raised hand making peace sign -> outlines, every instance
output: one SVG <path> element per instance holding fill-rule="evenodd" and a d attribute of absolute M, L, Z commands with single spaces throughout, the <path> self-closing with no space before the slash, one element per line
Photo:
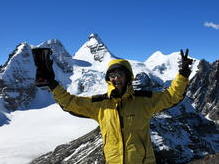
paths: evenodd
<path fill-rule="evenodd" d="M 191 73 L 191 70 L 190 66 L 192 65 L 193 61 L 190 57 L 189 59 L 188 56 L 189 49 L 186 49 L 185 54 L 182 49 L 181 51 L 180 49 L 181 61 L 179 67 L 179 73 L 184 76 L 188 78 Z"/>

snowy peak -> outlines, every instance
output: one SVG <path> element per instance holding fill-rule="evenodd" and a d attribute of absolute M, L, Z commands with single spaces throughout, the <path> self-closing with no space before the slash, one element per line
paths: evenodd
<path fill-rule="evenodd" d="M 164 81 L 172 80 L 178 72 L 179 69 L 178 66 L 181 59 L 180 53 L 179 52 L 175 52 L 168 55 L 164 55 L 162 52 L 158 51 L 157 51 L 154 53 L 144 62 L 147 67 L 151 69 L 154 73 Z M 192 66 L 192 72 L 190 78 L 192 78 L 195 74 L 197 70 L 197 66 L 199 62 L 200 61 L 193 58 L 191 59 L 194 59 L 194 62 Z"/>
<path fill-rule="evenodd" d="M 71 58 L 71 55 L 67 52 L 62 44 L 59 40 L 55 39 L 51 39 L 51 40 L 46 41 L 38 45 L 37 47 L 46 48 L 51 48 L 53 52 L 53 58 L 57 59 L 58 60 L 64 60 L 64 58 Z"/>
<path fill-rule="evenodd" d="M 20 87 L 33 82 L 33 79 L 35 75 L 35 69 L 33 69 L 34 63 L 32 55 L 31 47 L 26 43 L 22 43 L 17 46 L 17 47 L 9 57 L 9 59 L 6 63 L 0 74 L 0 79 L 3 79 L 5 83 L 10 84 L 16 84 L 20 86 Z"/>
<path fill-rule="evenodd" d="M 98 67 L 100 70 L 101 68 L 99 67 L 105 66 L 106 66 L 106 62 L 107 63 L 113 58 L 115 58 L 110 52 L 107 47 L 102 41 L 98 35 L 96 34 L 92 34 L 87 38 L 89 39 L 75 54 L 73 58 L 79 60 L 87 61 L 88 62 L 93 64 L 95 68 L 96 67 Z"/>
<path fill-rule="evenodd" d="M 104 55 L 108 50 L 104 43 L 102 41 L 97 34 L 91 34 L 89 37 L 89 41 L 87 42 L 87 46 L 90 50 L 90 53 L 93 54 L 95 62 L 96 61 L 102 62 L 104 57 Z"/>
<path fill-rule="evenodd" d="M 180 56 L 179 52 L 175 52 L 167 55 L 163 54 L 161 51 L 157 51 L 151 55 L 145 62 L 149 64 L 150 65 L 152 63 L 159 65 L 165 63 L 167 63 L 170 67 L 171 65 L 171 64 L 179 61 L 180 60 Z"/>
<path fill-rule="evenodd" d="M 152 62 L 156 62 L 157 58 L 165 59 L 166 58 L 166 54 L 165 56 L 161 51 L 157 51 L 153 53 L 145 62 L 150 62 L 148 61 Z"/>
<path fill-rule="evenodd" d="M 60 67 L 64 72 L 72 72 L 72 56 L 67 52 L 65 48 L 59 40 L 55 39 L 51 39 L 51 40 L 46 41 L 37 46 L 38 47 L 45 48 L 43 47 L 47 48 L 51 48 L 53 53 L 52 52 L 52 57 L 55 62 L 59 68 Z"/>
<path fill-rule="evenodd" d="M 2 101 L 5 107 L 11 111 L 12 110 L 20 109 L 25 106 L 29 104 L 34 96 L 36 91 L 36 89 L 34 85 L 35 71 L 34 63 L 32 55 L 31 47 L 26 43 L 22 43 L 17 46 L 17 47 L 9 57 L 9 60 L 7 61 L 0 74 L 0 84 L 1 82 L 0 89 L 1 95 L 4 101 Z"/>
<path fill-rule="evenodd" d="M 94 33 L 93 33 L 91 34 L 90 34 L 88 38 L 90 42 L 90 43 L 95 44 L 104 44 L 98 34 Z"/>
<path fill-rule="evenodd" d="M 40 46 L 46 46 L 50 45 L 51 47 L 56 46 L 60 45 L 59 46 L 59 47 L 63 47 L 62 43 L 57 39 L 51 39 L 49 40 L 44 42 L 39 45 Z"/>
<path fill-rule="evenodd" d="M 37 47 L 39 47 L 43 48 L 43 47 L 47 48 L 51 48 L 53 52 L 53 56 L 69 56 L 67 57 L 71 56 L 65 49 L 61 42 L 59 40 L 55 39 L 51 39 L 51 40 L 46 41 L 38 45 Z"/>
<path fill-rule="evenodd" d="M 173 53 L 169 55 L 164 55 L 162 52 L 158 51 L 154 53 L 145 61 L 146 66 L 156 73 L 159 76 L 157 77 L 161 77 L 164 81 L 168 80 L 172 80 L 174 76 L 175 76 L 178 71 L 178 62 L 180 59 L 180 55 L 177 53 Z"/>

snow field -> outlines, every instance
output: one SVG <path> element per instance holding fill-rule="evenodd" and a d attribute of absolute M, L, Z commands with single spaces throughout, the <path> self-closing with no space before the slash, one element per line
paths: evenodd
<path fill-rule="evenodd" d="M 84 119 L 75 117 L 64 111 L 57 104 L 53 104 L 49 106 L 38 110 L 33 109 L 25 111 L 15 111 L 11 116 L 11 120 L 10 124 L 0 127 L 0 132 L 1 136 L 0 141 L 0 164 L 14 164 L 12 163 L 20 164 L 24 164 L 29 162 L 33 159 L 43 154 L 53 150 L 57 145 L 66 143 L 83 135 L 94 129 L 98 125 L 95 121 L 88 119 Z"/>

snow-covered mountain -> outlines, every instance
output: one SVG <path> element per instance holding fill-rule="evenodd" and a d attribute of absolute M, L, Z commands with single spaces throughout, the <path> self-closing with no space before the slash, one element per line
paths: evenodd
<path fill-rule="evenodd" d="M 35 68 L 32 56 L 31 48 L 36 47 L 48 47 L 52 49 L 53 53 L 52 57 L 54 61 L 53 67 L 56 75 L 56 79 L 72 94 L 89 96 L 106 92 L 105 73 L 109 61 L 117 57 L 111 53 L 107 47 L 97 34 L 91 34 L 88 39 L 76 53 L 72 56 L 67 52 L 61 42 L 55 39 L 47 41 L 35 46 L 24 43 L 18 45 L 15 51 L 10 55 L 8 60 L 0 69 L 0 133 L 4 134 L 0 139 L 0 144 L 5 146 L 0 146 L 0 160 L 7 164 L 12 163 L 25 163 L 29 162 L 38 156 L 54 149 L 56 145 L 63 144 L 79 137 L 94 129 L 97 125 L 94 121 L 87 119 L 80 119 L 70 115 L 64 111 L 61 115 L 61 109 L 53 100 L 50 93 L 45 89 L 39 89 L 34 86 Z M 177 106 L 160 114 L 155 116 L 151 123 L 151 135 L 155 150 L 160 163 L 170 163 L 174 159 L 174 163 L 184 163 L 196 158 L 219 151 L 219 147 L 218 143 L 219 133 L 214 123 L 206 118 L 198 112 L 201 105 L 203 92 L 196 92 L 199 88 L 196 72 L 200 70 L 199 60 L 196 60 L 192 67 L 193 71 L 191 77 L 193 87 L 189 91 L 188 97 L 181 103 Z M 165 55 L 160 52 L 156 52 L 144 62 L 130 60 L 136 80 L 133 83 L 135 89 L 143 89 L 148 90 L 159 89 L 168 85 L 170 81 L 174 78 L 178 71 L 179 52 L 175 52 L 169 55 Z M 43 156 L 37 159 L 32 163 L 55 163 L 53 161 L 67 163 L 87 163 L 97 161 L 101 163 L 102 159 L 103 161 L 101 148 L 102 142 L 98 129 L 80 139 L 73 141 L 68 144 L 58 146 L 54 151 Z M 215 111 L 218 97 L 210 102 L 214 105 L 211 109 Z M 218 82 L 208 85 L 205 90 L 210 91 L 213 85 L 218 86 Z M 205 98 L 204 104 L 209 104 L 209 99 Z M 216 77 L 217 73 L 212 73 L 211 78 Z M 194 104 L 199 100 L 198 107 Z M 23 150 L 19 150 L 22 144 Z M 28 149 L 30 144 L 32 151 Z M 81 124 L 85 126 L 77 126 Z M 10 140 L 7 139 L 9 135 Z"/>
<path fill-rule="evenodd" d="M 164 55 L 162 52 L 158 51 L 154 53 L 144 62 L 148 68 L 150 68 L 153 72 L 153 73 L 159 77 L 164 81 L 172 80 L 179 69 L 178 67 L 181 57 L 179 53 L 180 52 L 175 52 L 168 55 Z M 190 76 L 190 79 L 196 74 L 197 70 L 197 65 L 199 64 L 199 60 L 192 58 L 194 61 L 191 68 L 192 70 L 192 72 Z"/>
<path fill-rule="evenodd" d="M 84 43 L 80 49 L 75 53 L 73 59 L 76 59 L 89 62 L 93 67 L 91 68 L 99 70 L 105 70 L 105 67 L 111 59 L 116 58 L 108 49 L 107 47 L 102 41 L 97 34 L 91 34 L 88 39 L 89 39 L 88 41 Z"/>
<path fill-rule="evenodd" d="M 10 58 L 5 65 L 1 68 L 0 75 L 0 82 L 1 96 L 3 99 L 4 106 L 11 111 L 12 110 L 20 109 L 29 104 L 33 99 L 36 92 L 36 88 L 33 84 L 35 76 L 35 68 L 30 45 L 26 43 L 20 43 L 11 55 L 9 56 Z"/>

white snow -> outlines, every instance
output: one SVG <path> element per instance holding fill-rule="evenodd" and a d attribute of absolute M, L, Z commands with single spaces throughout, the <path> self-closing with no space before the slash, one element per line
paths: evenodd
<path fill-rule="evenodd" d="M 168 113 L 163 112 L 161 113 L 157 115 L 156 114 L 156 118 L 161 119 L 168 118 L 172 118 L 172 116 L 167 114 Z"/>
<path fill-rule="evenodd" d="M 87 133 L 96 127 L 97 127 L 97 123 L 95 121 L 88 119 L 84 119 L 75 117 L 66 112 L 63 112 L 61 108 L 57 104 L 53 104 L 49 106 L 41 109 L 33 109 L 25 111 L 16 111 L 11 114 L 11 120 L 10 124 L 0 127 L 0 135 L 1 133 L 0 142 L 0 163 L 9 164 L 14 164 L 12 163 L 20 164 L 24 164 L 29 162 L 36 157 L 48 152 L 54 149 L 57 145 L 66 143 L 83 135 Z"/>
<path fill-rule="evenodd" d="M 181 59 L 180 53 L 178 52 L 176 52 L 166 55 L 159 51 L 158 51 L 154 53 L 143 63 L 147 66 L 146 67 L 150 69 L 153 73 L 154 74 L 160 78 L 165 82 L 166 81 L 171 80 L 175 77 L 178 72 L 179 68 L 178 69 L 179 62 Z M 200 61 L 193 58 L 194 60 L 192 67 L 192 72 L 189 78 L 191 79 L 195 74 L 197 70 L 197 66 L 199 62 Z"/>
<path fill-rule="evenodd" d="M 206 115 L 205 118 L 216 123 L 218 128 L 219 128 L 219 121 L 217 121 L 210 119 L 209 115 L 210 113 Z"/>
<path fill-rule="evenodd" d="M 164 141 L 163 137 L 161 137 L 157 132 L 153 132 L 153 130 L 151 133 L 153 137 L 151 137 L 152 141 L 155 143 L 156 142 L 159 146 L 159 150 L 169 150 L 169 148 L 166 144 L 165 146 L 163 141 Z"/>

